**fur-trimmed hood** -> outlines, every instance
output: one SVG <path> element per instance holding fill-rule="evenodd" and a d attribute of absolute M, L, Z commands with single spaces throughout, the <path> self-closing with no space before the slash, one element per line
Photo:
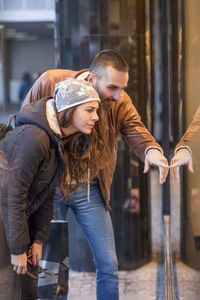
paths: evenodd
<path fill-rule="evenodd" d="M 50 96 L 49 98 L 43 99 L 34 103 L 32 103 L 23 107 L 16 115 L 16 127 L 26 124 L 30 124 L 35 125 L 44 130 L 49 136 L 55 147 L 57 148 L 58 144 L 58 139 L 61 139 L 61 133 L 56 116 L 55 117 L 54 101 L 53 101 Z"/>

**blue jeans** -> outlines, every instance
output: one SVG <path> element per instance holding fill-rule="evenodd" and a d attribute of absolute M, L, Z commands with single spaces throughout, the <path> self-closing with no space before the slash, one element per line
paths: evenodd
<path fill-rule="evenodd" d="M 54 217 L 58 220 L 67 220 L 67 211 L 69 206 L 74 213 L 77 221 L 84 233 L 87 239 L 93 254 L 93 258 L 96 269 L 97 281 L 97 300 L 119 300 L 118 291 L 118 264 L 116 254 L 113 230 L 112 224 L 109 211 L 106 209 L 104 201 L 101 195 L 99 184 L 95 183 L 90 185 L 90 199 L 89 204 L 87 198 L 87 189 L 82 186 L 68 197 L 62 201 L 58 192 L 54 199 Z"/>

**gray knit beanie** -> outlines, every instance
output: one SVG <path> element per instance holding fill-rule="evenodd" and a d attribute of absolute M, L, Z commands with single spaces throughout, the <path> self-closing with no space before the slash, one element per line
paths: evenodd
<path fill-rule="evenodd" d="M 57 83 L 55 86 L 54 96 L 53 96 L 58 113 L 59 112 L 84 103 L 92 101 L 100 101 L 98 94 L 90 84 L 90 83 L 84 80 L 80 79 L 69 78 L 65 80 Z"/>

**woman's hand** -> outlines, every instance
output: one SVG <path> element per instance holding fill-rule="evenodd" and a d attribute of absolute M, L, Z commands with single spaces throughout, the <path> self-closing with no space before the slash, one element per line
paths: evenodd
<path fill-rule="evenodd" d="M 31 259 L 33 267 L 37 266 L 36 265 L 42 257 L 42 243 L 38 242 L 39 241 L 34 241 L 31 248 L 32 248 L 31 251 L 32 254 Z"/>
<path fill-rule="evenodd" d="M 24 254 L 16 255 L 11 254 L 11 264 L 14 266 L 13 269 L 17 274 L 25 274 L 27 271 L 27 257 L 26 253 L 22 253 Z"/>

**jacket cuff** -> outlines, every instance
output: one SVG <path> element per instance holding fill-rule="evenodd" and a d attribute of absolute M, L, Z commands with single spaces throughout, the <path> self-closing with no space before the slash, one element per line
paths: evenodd
<path fill-rule="evenodd" d="M 146 156 L 149 150 L 154 149 L 159 150 L 163 155 L 163 151 L 162 148 L 155 146 L 150 146 L 146 148 L 144 154 Z"/>
<path fill-rule="evenodd" d="M 40 245 L 43 245 L 43 242 L 40 241 L 36 239 L 36 241 L 35 239 L 33 243 L 36 243 Z"/>
<path fill-rule="evenodd" d="M 10 253 L 13 255 L 20 255 L 26 252 L 27 250 L 27 246 L 19 249 L 10 249 Z"/>
<path fill-rule="evenodd" d="M 174 152 L 176 154 L 179 150 L 183 149 L 187 149 L 190 153 L 192 156 L 192 151 L 190 147 L 188 146 L 181 146 L 177 148 L 176 148 Z"/>

